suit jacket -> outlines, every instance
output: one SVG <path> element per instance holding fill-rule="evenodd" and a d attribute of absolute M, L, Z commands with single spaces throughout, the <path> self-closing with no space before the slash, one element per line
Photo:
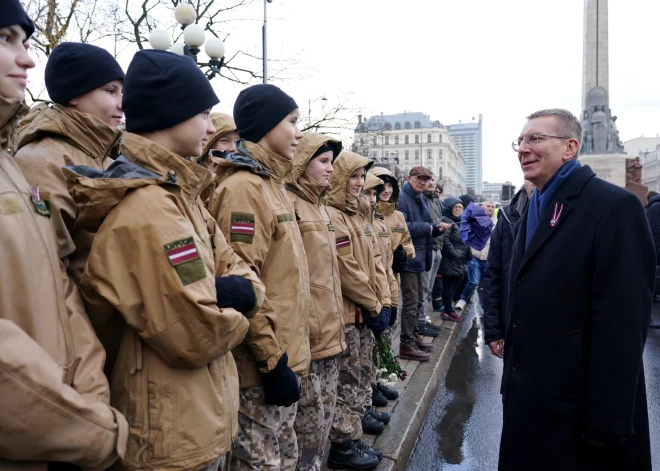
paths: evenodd
<path fill-rule="evenodd" d="M 655 267 L 655 250 L 642 205 L 632 193 L 599 179 L 589 167 L 581 167 L 565 182 L 540 218 L 540 223 L 525 251 L 526 212 L 516 225 L 508 291 L 503 392 L 504 416 L 500 455 L 500 470 L 592 470 L 651 470 L 647 407 L 642 356 L 651 312 Z M 592 454 L 581 444 L 580 437 L 585 427 L 627 438 L 624 446 Z M 555 212 L 562 212 L 554 225 L 551 221 Z"/>

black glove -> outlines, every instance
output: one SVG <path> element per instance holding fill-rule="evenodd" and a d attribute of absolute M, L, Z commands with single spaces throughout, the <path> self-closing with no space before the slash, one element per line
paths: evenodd
<path fill-rule="evenodd" d="M 264 389 L 265 401 L 266 405 L 283 406 L 288 407 L 297 402 L 300 398 L 300 390 L 297 375 L 288 366 L 288 356 L 285 352 L 274 369 L 268 373 L 260 374 L 262 385 Z"/>
<path fill-rule="evenodd" d="M 392 327 L 396 323 L 398 311 L 398 306 L 391 306 L 390 308 L 391 310 L 389 323 L 389 327 Z"/>
<path fill-rule="evenodd" d="M 251 282 L 242 276 L 234 275 L 215 277 L 215 283 L 217 295 L 217 299 L 216 303 L 219 308 L 232 308 L 242 313 L 247 313 L 251 311 L 255 308 L 257 301 L 255 292 Z"/>
<path fill-rule="evenodd" d="M 391 310 L 389 306 L 383 306 L 378 316 L 372 317 L 368 315 L 364 316 L 366 325 L 374 334 L 378 338 L 388 327 L 390 318 L 390 314 Z"/>
<path fill-rule="evenodd" d="M 431 234 L 433 238 L 443 235 L 442 230 L 441 232 L 440 224 L 434 224 L 432 225 L 433 229 Z"/>
<path fill-rule="evenodd" d="M 394 273 L 398 273 L 402 272 L 406 265 L 407 261 L 407 256 L 405 251 L 400 244 L 393 253 L 393 257 L 392 268 Z"/>

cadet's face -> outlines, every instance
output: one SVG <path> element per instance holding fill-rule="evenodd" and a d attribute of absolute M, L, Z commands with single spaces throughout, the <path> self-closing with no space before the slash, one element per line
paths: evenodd
<path fill-rule="evenodd" d="M 290 113 L 274 128 L 265 135 L 260 141 L 263 146 L 269 150 L 287 159 L 292 160 L 299 140 L 302 139 L 302 134 L 298 128 L 299 110 L 297 109 Z"/>
<path fill-rule="evenodd" d="M 375 189 L 370 189 L 365 191 L 365 195 L 366 195 L 369 201 L 372 205 L 375 205 L 377 201 L 377 193 Z"/>
<path fill-rule="evenodd" d="M 0 97 L 10 100 L 23 101 L 25 90 L 27 83 L 27 70 L 34 67 L 35 63 L 28 53 L 29 43 L 26 38 L 26 34 L 22 27 L 16 25 L 0 29 Z"/>
<path fill-rule="evenodd" d="M 380 201 L 387 202 L 389 202 L 391 197 L 393 193 L 393 187 L 391 183 L 385 182 L 383 192 L 382 190 L 379 196 Z"/>
<path fill-rule="evenodd" d="M 239 139 L 239 136 L 237 132 L 233 131 L 217 139 L 211 148 L 215 150 L 226 151 L 232 153 L 236 152 L 235 145 L 235 141 Z"/>
<path fill-rule="evenodd" d="M 100 119 L 108 125 L 114 128 L 119 128 L 123 117 L 122 103 L 123 87 L 123 82 L 120 80 L 115 80 L 71 100 L 68 104 L 78 111 L 92 115 Z"/>
<path fill-rule="evenodd" d="M 304 173 L 315 180 L 323 186 L 328 186 L 331 175 L 333 172 L 333 151 L 326 151 L 309 161 L 305 169 Z"/>
<path fill-rule="evenodd" d="M 365 177 L 366 173 L 364 168 L 357 168 L 350 176 L 347 182 L 346 191 L 352 196 L 357 197 L 359 196 L 364 185 Z"/>
<path fill-rule="evenodd" d="M 215 129 L 210 118 L 210 110 L 200 113 L 185 121 L 167 130 L 171 151 L 183 157 L 199 157 L 202 153 L 204 145 L 211 135 L 215 133 Z"/>

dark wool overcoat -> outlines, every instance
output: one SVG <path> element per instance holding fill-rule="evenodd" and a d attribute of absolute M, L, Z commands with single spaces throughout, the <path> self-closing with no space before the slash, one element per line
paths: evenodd
<path fill-rule="evenodd" d="M 632 193 L 597 178 L 592 170 L 585 166 L 574 172 L 559 190 L 544 213 L 527 249 L 524 245 L 528 210 L 516 225 L 514 246 L 509 278 L 507 308 L 509 325 L 505 331 L 503 395 L 504 413 L 499 470 L 563 470 L 651 470 L 648 419 L 642 356 L 651 312 L 655 267 L 655 250 L 643 207 Z M 624 446 L 595 453 L 581 444 L 580 437 L 584 427 L 627 437 Z M 552 224 L 553 215 L 559 214 L 556 224 Z"/>

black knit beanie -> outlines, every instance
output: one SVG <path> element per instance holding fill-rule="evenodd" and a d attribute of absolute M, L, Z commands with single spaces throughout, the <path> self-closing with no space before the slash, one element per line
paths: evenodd
<path fill-rule="evenodd" d="M 130 64 L 125 77 L 122 106 L 126 119 L 126 130 L 133 133 L 157 131 L 173 127 L 216 105 L 219 101 L 208 79 L 189 56 L 180 56 L 171 52 L 158 50 L 141 50 L 135 54 Z"/>
<path fill-rule="evenodd" d="M 104 49 L 89 44 L 70 42 L 64 42 L 54 48 L 48 59 L 45 71 L 45 84 L 51 100 L 55 103 L 66 106 L 70 100 L 93 90 L 114 80 L 124 80 L 124 73 L 121 67 L 112 55 Z"/>
<path fill-rule="evenodd" d="M 317 157 L 326 152 L 331 151 L 333 154 L 333 162 L 342 150 L 342 142 L 327 141 L 322 144 L 314 153 L 310 159 L 311 160 Z"/>
<path fill-rule="evenodd" d="M 248 141 L 256 143 L 275 127 L 290 113 L 299 107 L 293 99 L 276 86 L 268 84 L 258 84 L 243 90 L 239 95 L 234 105 L 233 114 L 239 136 Z"/>
<path fill-rule="evenodd" d="M 31 19 L 29 18 L 21 4 L 18 0 L 0 0 L 0 28 L 4 28 L 16 25 L 21 26 L 25 31 L 28 39 L 34 32 L 34 25 Z"/>

